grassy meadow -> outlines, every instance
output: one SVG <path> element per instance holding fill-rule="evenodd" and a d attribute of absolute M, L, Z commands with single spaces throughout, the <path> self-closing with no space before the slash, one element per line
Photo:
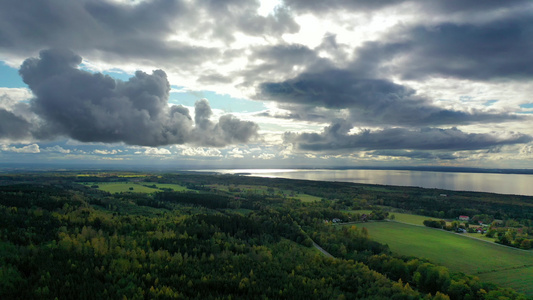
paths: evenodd
<path fill-rule="evenodd" d="M 389 214 L 395 216 L 394 220 L 401 223 L 405 223 L 414 225 L 418 225 L 423 226 L 423 221 L 426 220 L 430 219 L 434 220 L 438 220 L 438 218 L 410 214 L 404 213 L 390 212 Z M 347 210 L 343 212 L 349 213 L 370 214 L 373 210 L 369 210 L 365 209 L 367 210 Z"/>
<path fill-rule="evenodd" d="M 366 227 L 372 239 L 389 245 L 391 251 L 401 255 L 414 256 L 428 259 L 433 262 L 449 267 L 451 271 L 457 271 L 479 276 L 483 280 L 511 287 L 531 295 L 533 294 L 533 251 L 526 251 L 474 239 L 441 230 L 395 222 L 371 222 L 358 225 L 362 227 Z"/>
<path fill-rule="evenodd" d="M 98 185 L 98 189 L 111 193 L 131 192 L 142 193 L 152 193 L 160 191 L 161 188 L 171 189 L 175 191 L 190 191 L 187 188 L 176 184 L 167 184 L 155 183 L 156 189 L 148 186 L 155 184 L 150 182 L 149 183 L 143 182 L 142 183 L 138 182 L 98 182 L 96 183 L 87 183 L 87 185 Z M 130 190 L 131 187 L 134 190 Z"/>
<path fill-rule="evenodd" d="M 242 193 L 265 194 L 279 195 L 284 197 L 298 199 L 304 202 L 316 202 L 322 199 L 319 197 L 303 193 L 299 193 L 292 190 L 273 188 L 267 186 L 249 185 L 240 185 L 228 186 L 217 184 L 213 184 L 208 186 L 211 188 L 227 192 L 238 193 L 234 190 L 238 189 Z"/>

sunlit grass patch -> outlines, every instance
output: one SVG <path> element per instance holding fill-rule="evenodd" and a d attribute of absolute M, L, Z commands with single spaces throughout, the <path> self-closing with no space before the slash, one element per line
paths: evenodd
<path fill-rule="evenodd" d="M 160 191 L 156 188 L 152 188 L 141 185 L 137 183 L 129 182 L 98 182 L 90 184 L 98 186 L 98 189 L 111 193 L 129 192 L 144 193 L 150 193 Z"/>
<path fill-rule="evenodd" d="M 533 252 L 521 250 L 475 239 L 446 231 L 394 222 L 370 222 L 360 226 L 366 227 L 372 239 L 388 245 L 393 252 L 401 255 L 414 256 L 428 259 L 433 262 L 449 267 L 451 271 L 462 272 L 469 274 L 479 274 L 484 278 L 490 277 L 492 282 L 513 288 L 522 289 L 525 284 L 533 287 L 533 271 L 529 270 L 516 283 L 505 278 L 508 269 L 522 267 L 526 265 L 533 265 Z M 502 272 L 502 275 L 486 275 L 488 271 L 495 274 Z"/>

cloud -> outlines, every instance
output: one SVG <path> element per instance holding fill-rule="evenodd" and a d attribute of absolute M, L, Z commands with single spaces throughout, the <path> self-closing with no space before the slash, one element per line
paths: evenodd
<path fill-rule="evenodd" d="M 68 154 L 72 151 L 68 149 L 65 149 L 57 145 L 56 145 L 52 147 L 48 147 L 43 150 L 51 152 L 57 152 L 65 154 Z"/>
<path fill-rule="evenodd" d="M 24 88 L 8 88 L 0 87 L 0 108 L 4 108 L 8 109 L 12 108 L 22 101 L 27 100 L 31 98 L 31 93 L 28 89 Z"/>
<path fill-rule="evenodd" d="M 94 154 L 105 155 L 113 155 L 119 153 L 117 150 L 101 150 L 97 149 L 93 151 Z"/>
<path fill-rule="evenodd" d="M 330 69 L 321 72 L 313 73 L 308 72 L 301 74 L 294 78 L 281 82 L 272 82 L 262 83 L 257 98 L 272 100 L 287 104 L 286 108 L 291 110 L 294 118 L 305 117 L 309 120 L 317 119 L 318 115 L 302 114 L 302 111 L 315 110 L 317 106 L 332 109 L 348 109 L 351 122 L 359 124 L 374 125 L 419 126 L 457 124 L 468 124 L 484 122 L 498 122 L 523 119 L 517 115 L 489 113 L 477 111 L 467 112 L 445 109 L 436 106 L 428 99 L 417 95 L 414 89 L 383 79 L 369 79 L 359 76 L 358 71 L 343 69 Z"/>
<path fill-rule="evenodd" d="M 0 108 L 0 139 L 17 140 L 22 140 L 31 137 L 30 130 L 31 124 L 24 119 L 16 115 L 11 112 L 4 109 Z"/>
<path fill-rule="evenodd" d="M 339 0 L 322 1 L 318 0 L 283 0 L 284 4 L 288 6 L 290 9 L 303 12 L 311 12 L 319 14 L 339 10 L 347 10 L 365 12 L 369 12 L 384 8 L 389 6 L 406 2 L 405 0 L 386 0 L 382 1 L 366 0 L 347 1 Z"/>
<path fill-rule="evenodd" d="M 119 54 L 122 50 L 124 57 L 140 57 L 149 53 L 156 55 L 168 55 L 168 51 L 175 51 L 181 54 L 183 61 L 188 60 L 195 61 L 194 49 L 201 55 L 205 49 L 201 47 L 192 48 L 179 43 L 163 43 L 164 39 L 174 31 L 175 19 L 186 16 L 190 11 L 183 1 L 171 1 L 165 0 L 143 1 L 134 5 L 108 1 L 89 1 L 85 0 L 77 1 L 62 0 L 54 1 L 38 1 L 28 5 L 15 0 L 5 0 L 0 13 L 0 34 L 1 46 L 15 52 L 19 51 L 28 55 L 39 49 L 53 47 L 67 47 L 79 50 L 83 49 L 94 50 L 99 49 L 101 53 Z"/>
<path fill-rule="evenodd" d="M 229 157 L 236 158 L 244 158 L 244 152 L 241 150 L 237 148 L 235 148 L 230 151 L 229 150 L 227 154 Z"/>
<path fill-rule="evenodd" d="M 217 149 L 211 148 L 204 148 L 198 147 L 196 148 L 187 148 L 182 150 L 181 155 L 185 156 L 198 157 L 222 157 L 221 151 Z"/>
<path fill-rule="evenodd" d="M 210 120 L 212 113 L 208 101 L 204 99 L 195 104 L 195 118 L 194 123 L 189 113 L 188 109 L 180 105 L 168 106 L 168 100 L 170 88 L 165 72 L 159 69 L 149 74 L 139 71 L 127 81 L 116 80 L 100 73 L 93 74 L 76 68 L 81 62 L 81 57 L 69 50 L 52 49 L 40 52 L 40 58 L 32 58 L 25 60 L 19 71 L 24 81 L 30 88 L 35 96 L 31 103 L 32 110 L 40 117 L 43 123 L 33 132 L 36 138 L 53 138 L 57 136 L 67 136 L 83 142 L 103 142 L 107 143 L 122 142 L 132 145 L 153 146 L 188 143 L 197 145 L 221 147 L 236 143 L 244 143 L 257 136 L 258 127 L 254 122 L 242 121 L 231 115 L 222 115 L 216 123 Z"/>
<path fill-rule="evenodd" d="M 436 159 L 443 160 L 456 160 L 462 157 L 454 154 L 446 153 L 435 152 L 425 151 L 417 151 L 395 150 L 379 150 L 368 153 L 374 156 L 400 157 L 419 159 L 432 160 Z"/>
<path fill-rule="evenodd" d="M 363 72 L 366 77 L 383 78 L 393 76 L 407 80 L 427 80 L 435 77 L 467 79 L 481 81 L 489 81 L 497 79 L 527 80 L 533 77 L 533 45 L 530 41 L 533 37 L 533 6 L 530 2 L 516 11 L 501 13 L 510 7 L 506 3 L 501 7 L 493 6 L 494 12 L 490 8 L 476 12 L 477 19 L 468 14 L 468 9 L 475 9 L 476 5 L 464 5 L 464 10 L 459 9 L 459 5 L 445 5 L 441 3 L 443 9 L 457 10 L 465 15 L 457 20 L 450 18 L 444 18 L 438 22 L 428 23 L 419 22 L 403 26 L 398 26 L 390 30 L 379 40 L 368 41 L 355 50 L 355 58 L 347 68 Z M 447 1 L 446 3 L 458 3 L 458 1 Z M 462 1 L 470 3 L 474 1 Z"/>
<path fill-rule="evenodd" d="M 12 147 L 4 145 L 0 146 L 0 150 L 8 152 L 23 153 L 40 153 L 40 149 L 38 145 L 36 144 L 30 144 L 32 145 L 27 145 L 19 148 L 15 147 Z"/>
<path fill-rule="evenodd" d="M 522 15 L 514 15 L 510 18 L 506 18 L 482 24 L 462 24 L 444 23 L 433 26 L 416 26 L 407 31 L 408 37 L 401 48 L 405 50 L 397 54 L 398 58 L 397 72 L 405 79 L 416 79 L 434 76 L 451 77 L 481 80 L 504 78 L 529 79 L 533 77 L 533 44 L 531 40 L 533 36 L 533 16 L 530 12 Z M 391 57 L 381 57 L 386 61 Z"/>
<path fill-rule="evenodd" d="M 468 13 L 484 11 L 491 12 L 521 5 L 528 4 L 529 0 L 512 0 L 503 2 L 498 0 L 476 1 L 464 1 L 436 0 L 432 1 L 418 0 L 386 0 L 382 1 L 364 0 L 354 0 L 350 1 L 336 0 L 325 1 L 315 0 L 284 0 L 283 3 L 291 10 L 304 13 L 324 14 L 334 12 L 345 11 L 369 13 L 374 13 L 380 10 L 403 4 L 407 4 L 407 6 L 415 7 L 419 11 L 430 12 L 434 14 Z"/>
<path fill-rule="evenodd" d="M 365 130 L 356 134 L 350 134 L 351 125 L 345 122 L 339 122 L 326 127 L 322 133 L 286 133 L 284 137 L 285 141 L 296 145 L 298 149 L 306 151 L 327 152 L 348 152 L 354 150 L 398 150 L 402 149 L 413 150 L 470 150 L 485 149 L 502 145 L 523 144 L 533 141 L 532 136 L 516 133 L 512 133 L 505 135 L 493 133 L 489 134 L 465 133 L 456 128 L 445 129 L 433 128 L 424 128 L 417 130 L 411 130 L 403 128 L 391 128 L 373 131 Z"/>
<path fill-rule="evenodd" d="M 262 153 L 258 155 L 254 155 L 255 160 L 256 159 L 260 159 L 267 160 L 273 159 L 277 156 L 275 154 L 267 153 Z"/>
<path fill-rule="evenodd" d="M 29 56 L 44 48 L 70 48 L 85 56 L 90 56 L 91 60 L 119 64 L 133 63 L 148 66 L 167 64 L 177 73 L 187 76 L 201 69 L 212 68 L 211 59 L 217 59 L 217 66 L 234 60 L 235 56 L 227 55 L 229 45 L 239 43 L 247 38 L 251 39 L 263 36 L 279 40 L 283 33 L 295 33 L 300 29 L 287 9 L 280 7 L 267 16 L 258 15 L 259 1 L 211 1 L 161 0 L 126 2 L 121 1 L 87 0 L 72 1 L 68 0 L 42 0 L 28 5 L 16 0 L 5 0 L 0 3 L 0 53 L 7 53 L 12 57 L 20 58 Z"/>
<path fill-rule="evenodd" d="M 144 153 L 144 154 L 149 155 L 168 155 L 172 154 L 168 149 L 162 148 L 147 148 Z"/>

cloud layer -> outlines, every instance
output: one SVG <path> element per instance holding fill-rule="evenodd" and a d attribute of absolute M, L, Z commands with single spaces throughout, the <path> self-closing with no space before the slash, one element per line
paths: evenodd
<path fill-rule="evenodd" d="M 351 158 L 357 151 L 376 157 L 395 157 L 425 160 L 440 159 L 458 160 L 482 149 L 496 159 L 495 150 L 507 149 L 509 158 L 518 153 L 524 159 L 530 159 L 530 152 L 518 150 L 531 148 L 531 89 L 527 84 L 533 77 L 533 2 L 529 0 L 434 0 L 352 0 L 281 0 L 276 7 L 264 10 L 265 0 L 141 0 L 46 0 L 36 1 L 0 0 L 0 58 L 10 66 L 21 65 L 20 74 L 33 94 L 30 102 L 10 99 L 8 93 L 0 95 L 0 142 L 23 141 L 28 144 L 67 137 L 81 142 L 124 143 L 129 145 L 153 147 L 176 144 L 191 145 L 201 150 L 182 150 L 182 156 L 217 157 L 225 155 L 204 148 L 259 142 L 259 148 L 270 153 L 254 154 L 257 158 L 291 157 L 291 152 L 310 157 L 332 154 Z M 169 104 L 170 83 L 181 91 L 197 91 L 265 102 L 269 110 L 255 112 L 253 123 L 233 116 L 215 114 L 207 100 L 199 100 L 193 108 Z M 122 82 L 100 73 L 85 70 L 125 71 L 133 76 Z M 212 100 L 213 107 L 240 112 L 237 102 L 225 105 Z M 167 151 L 150 148 L 139 152 L 154 156 L 167 157 Z M 230 157 L 247 156 L 236 150 Z M 260 121 L 264 136 L 259 136 L 259 125 Z"/>
<path fill-rule="evenodd" d="M 294 78 L 283 82 L 266 83 L 260 84 L 260 92 L 257 97 L 285 103 L 298 105 L 291 108 L 298 115 L 299 106 L 318 106 L 330 109 L 348 109 L 350 113 L 350 121 L 355 124 L 380 125 L 425 126 L 480 123 L 485 122 L 498 122 L 523 119 L 523 117 L 509 114 L 478 112 L 466 112 L 446 109 L 436 106 L 428 99 L 416 95 L 416 91 L 405 86 L 397 84 L 385 79 L 370 79 L 363 77 L 359 77 L 357 71 L 332 69 L 316 73 L 304 73 Z"/>
<path fill-rule="evenodd" d="M 153 146 L 188 143 L 198 145 L 220 147 L 230 144 L 244 143 L 256 137 L 258 126 L 252 122 L 240 120 L 230 115 L 224 115 L 216 122 L 211 122 L 212 112 L 207 99 L 199 100 L 195 105 L 194 122 L 187 108 L 179 105 L 169 106 L 168 101 L 170 88 L 165 72 L 161 70 L 154 71 L 150 74 L 138 71 L 135 76 L 124 82 L 99 73 L 94 74 L 77 68 L 82 60 L 80 56 L 69 50 L 61 49 L 40 51 L 40 57 L 25 60 L 19 71 L 23 79 L 35 96 L 31 101 L 30 108 L 39 118 L 40 122 L 32 127 L 33 136 L 40 139 L 48 139 L 63 135 L 83 142 L 103 142 L 107 143 L 122 142 L 132 145 Z M 0 111 L 4 116 L 1 122 L 10 124 L 0 126 L 2 137 L 21 137 L 28 134 L 29 124 L 8 111 Z M 16 130 L 7 130 L 8 127 Z"/>
<path fill-rule="evenodd" d="M 446 129 L 430 128 L 424 128 L 417 130 L 411 130 L 403 128 L 393 128 L 373 131 L 367 130 L 354 134 L 348 133 L 351 127 L 345 123 L 337 123 L 325 128 L 322 133 L 305 133 L 299 134 L 285 133 L 285 141 L 298 145 L 299 150 L 327 152 L 342 152 L 358 150 L 396 150 L 400 149 L 415 150 L 473 150 L 484 149 L 497 146 L 532 142 L 533 138 L 527 135 L 512 133 L 505 136 L 494 134 L 487 134 L 465 133 L 455 128 Z"/>

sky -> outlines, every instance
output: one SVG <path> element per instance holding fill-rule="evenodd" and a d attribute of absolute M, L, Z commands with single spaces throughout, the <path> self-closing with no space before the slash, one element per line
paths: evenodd
<path fill-rule="evenodd" d="M 0 0 L 0 163 L 18 163 L 162 166 L 179 169 L 237 168 L 304 168 L 378 166 L 439 166 L 532 169 L 533 160 L 533 0 L 434 0 L 333 0 L 329 1 L 309 0 Z"/>

